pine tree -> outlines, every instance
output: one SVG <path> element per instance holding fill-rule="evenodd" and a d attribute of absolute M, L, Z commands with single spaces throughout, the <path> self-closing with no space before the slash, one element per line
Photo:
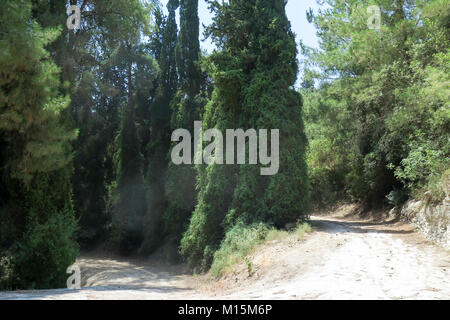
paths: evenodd
<path fill-rule="evenodd" d="M 449 165 L 449 156 L 448 121 L 444 111 L 447 99 L 444 84 L 447 80 L 446 74 L 449 43 L 448 23 L 449 9 L 448 1 L 436 0 L 431 1 L 413 0 L 377 1 L 335 0 L 330 2 L 331 8 L 317 13 L 312 18 L 321 39 L 321 50 L 308 50 L 308 63 L 320 66 L 320 72 L 312 72 L 320 87 L 307 92 L 308 126 L 311 143 L 309 157 L 314 193 L 318 195 L 328 194 L 329 186 L 336 186 L 353 200 L 360 200 L 368 207 L 377 207 L 389 204 L 400 205 L 408 198 L 410 192 L 423 188 L 429 181 L 438 199 L 446 196 L 442 182 Z M 381 23 L 379 30 L 369 28 L 367 22 L 368 16 L 366 4 L 380 7 Z M 430 99 L 429 93 L 434 91 L 434 98 Z"/>
<path fill-rule="evenodd" d="M 2 180 L 0 184 L 0 257 L 9 261 L 6 280 L 3 276 L 5 265 L 0 265 L 0 287 L 15 288 L 47 288 L 64 285 L 66 277 L 66 268 L 75 261 L 77 253 L 77 246 L 73 239 L 76 226 L 72 204 L 72 191 L 70 183 L 71 165 L 72 157 L 70 143 L 76 136 L 76 131 L 68 129 L 62 116 L 70 101 L 69 97 L 61 95 L 60 71 L 50 58 L 49 54 L 44 48 L 58 37 L 58 31 L 54 29 L 44 29 L 32 19 L 30 1 L 23 0 L 17 1 L 8 0 L 3 3 L 0 13 L 0 45 L 2 49 L 0 56 L 0 175 Z"/>
<path fill-rule="evenodd" d="M 292 87 L 296 81 L 297 69 L 295 39 L 286 16 L 284 0 L 237 0 L 222 4 L 217 1 L 208 1 L 216 14 L 213 25 L 209 27 L 208 32 L 221 50 L 215 52 L 209 57 L 210 69 L 215 85 L 212 100 L 206 107 L 204 118 L 204 126 L 208 128 L 216 128 L 222 131 L 233 128 L 280 129 L 280 166 L 278 174 L 271 176 L 261 176 L 258 166 L 249 165 L 237 166 L 211 165 L 199 168 L 199 193 L 197 205 L 181 244 L 181 251 L 191 264 L 206 269 L 210 264 L 224 234 L 239 222 L 250 224 L 256 222 L 262 222 L 282 227 L 289 223 L 306 218 L 308 188 L 305 155 L 306 140 L 303 130 L 301 97 Z"/>

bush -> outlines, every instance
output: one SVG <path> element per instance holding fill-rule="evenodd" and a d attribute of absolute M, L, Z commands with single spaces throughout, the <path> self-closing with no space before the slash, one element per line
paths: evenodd
<path fill-rule="evenodd" d="M 445 198 L 450 196 L 450 169 L 448 169 L 440 175 L 434 175 L 429 178 L 428 182 L 425 187 L 421 189 L 414 192 L 414 198 L 425 200 L 431 203 L 438 203 L 445 199 Z"/>
<path fill-rule="evenodd" d="M 406 190 L 402 189 L 395 189 L 389 193 L 386 197 L 388 201 L 388 203 L 396 207 L 403 205 L 408 199 L 409 198 L 409 194 Z"/>
<path fill-rule="evenodd" d="M 33 223 L 24 237 L 24 239 L 17 244 L 17 250 L 12 260 L 12 266 L 14 281 L 14 286 L 18 288 L 37 289 L 60 288 L 64 287 L 68 276 L 66 272 L 67 267 L 73 264 L 78 254 L 78 248 L 73 238 L 76 230 L 77 225 L 72 212 L 68 210 L 64 212 L 53 212 L 48 219 L 48 220 L 42 223 Z"/>
<path fill-rule="evenodd" d="M 68 276 L 66 272 L 67 267 L 74 263 L 78 253 L 78 246 L 74 239 L 77 226 L 71 198 L 70 170 L 64 169 L 49 173 L 38 174 L 28 185 L 16 180 L 10 183 L 10 193 L 5 197 L 8 201 L 0 210 L 0 233 L 0 290 L 61 288 L 65 286 L 65 282 Z"/>

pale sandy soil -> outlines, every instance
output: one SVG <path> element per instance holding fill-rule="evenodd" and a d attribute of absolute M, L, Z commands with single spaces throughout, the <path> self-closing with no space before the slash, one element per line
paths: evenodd
<path fill-rule="evenodd" d="M 218 299 L 446 299 L 450 299 L 450 252 L 429 243 L 408 224 L 392 221 L 378 223 L 357 218 L 350 214 L 355 208 L 349 205 L 341 207 L 330 215 L 311 217 L 314 232 L 307 235 L 303 241 L 285 240 L 271 242 L 262 246 L 251 257 L 253 273 L 250 277 L 246 263 L 237 267 L 235 271 L 217 282 L 208 275 L 192 276 L 182 267 L 167 266 L 148 261 L 123 261 L 115 259 L 85 256 L 77 261 L 82 273 L 82 290 L 57 290 L 0 292 L 0 299 Z"/>

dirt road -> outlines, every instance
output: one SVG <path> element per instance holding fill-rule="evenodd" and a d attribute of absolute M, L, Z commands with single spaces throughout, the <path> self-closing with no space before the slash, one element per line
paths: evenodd
<path fill-rule="evenodd" d="M 235 272 L 217 282 L 206 275 L 196 277 L 186 273 L 179 267 L 158 266 L 151 262 L 123 261 L 93 257 L 83 257 L 77 261 L 82 273 L 82 289 L 73 291 L 65 289 L 53 290 L 0 293 L 0 299 L 203 299 L 450 299 L 450 252 L 428 243 L 407 224 L 399 222 L 377 223 L 346 216 L 349 210 L 340 210 L 332 216 L 315 216 L 311 219 L 314 231 L 301 241 L 283 240 L 269 243 L 259 248 L 251 258 L 252 264 L 252 275 L 248 275 L 248 266 L 243 264 L 237 268 Z"/>

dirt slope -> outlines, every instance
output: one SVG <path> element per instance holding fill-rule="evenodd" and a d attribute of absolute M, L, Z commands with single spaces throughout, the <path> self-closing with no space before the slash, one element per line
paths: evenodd
<path fill-rule="evenodd" d="M 149 262 L 131 261 L 127 262 L 99 257 L 84 257 L 77 261 L 82 273 L 82 289 L 74 291 L 64 289 L 54 290 L 0 293 L 0 299 L 450 299 L 450 253 L 427 242 L 408 225 L 400 222 L 376 223 L 347 216 L 353 207 L 346 206 L 330 215 L 312 217 L 314 232 L 301 241 L 275 241 L 262 246 L 252 257 L 252 276 L 249 276 L 247 265 L 239 266 L 234 273 L 217 282 L 206 275 L 195 277 L 187 274 L 181 267 L 169 267 Z"/>

